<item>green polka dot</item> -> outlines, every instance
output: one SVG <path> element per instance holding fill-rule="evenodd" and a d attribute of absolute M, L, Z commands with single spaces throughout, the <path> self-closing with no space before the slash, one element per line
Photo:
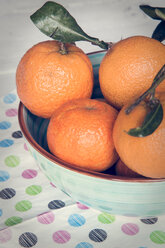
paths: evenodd
<path fill-rule="evenodd" d="M 27 211 L 32 208 L 32 203 L 31 202 L 27 200 L 25 200 L 18 202 L 15 206 L 16 210 L 20 212 L 24 212 Z"/>
<path fill-rule="evenodd" d="M 15 216 L 13 216 L 9 218 L 5 221 L 5 225 L 8 226 L 12 226 L 18 224 L 22 222 L 22 218 Z"/>
<path fill-rule="evenodd" d="M 5 164 L 10 167 L 15 167 L 19 165 L 20 161 L 19 157 L 17 156 L 11 155 L 5 158 Z"/>
<path fill-rule="evenodd" d="M 165 244 L 165 232 L 161 231 L 155 231 L 150 234 L 150 238 L 154 243 L 159 244 Z"/>
<path fill-rule="evenodd" d="M 110 224 L 115 221 L 115 216 L 111 215 L 107 213 L 101 213 L 98 217 L 99 222 L 103 223 L 104 224 Z"/>
<path fill-rule="evenodd" d="M 43 169 L 46 170 L 46 168 L 44 164 L 42 163 L 40 164 Z"/>
<path fill-rule="evenodd" d="M 37 185 L 32 185 L 26 188 L 26 193 L 29 195 L 33 195 L 33 196 L 38 194 L 42 191 L 42 187 Z"/>

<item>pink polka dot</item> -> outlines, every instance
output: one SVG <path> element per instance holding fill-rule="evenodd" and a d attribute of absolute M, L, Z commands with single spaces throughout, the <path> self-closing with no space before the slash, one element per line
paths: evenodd
<path fill-rule="evenodd" d="M 12 233 L 10 229 L 8 228 L 1 230 L 0 233 L 0 244 L 5 243 L 11 239 L 12 235 Z"/>
<path fill-rule="evenodd" d="M 27 179 L 31 179 L 37 176 L 37 171 L 32 169 L 26 169 L 28 170 L 24 170 L 22 174 L 22 178 L 23 177 Z"/>
<path fill-rule="evenodd" d="M 6 112 L 6 116 L 11 117 L 13 117 L 17 115 L 18 114 L 18 110 L 14 108 L 10 108 L 12 109 L 8 109 Z"/>
<path fill-rule="evenodd" d="M 24 148 L 27 152 L 28 150 L 28 148 L 25 142 L 24 144 Z"/>
<path fill-rule="evenodd" d="M 54 233 L 53 234 L 53 238 L 54 242 L 61 244 L 68 242 L 70 240 L 71 236 L 68 232 L 63 230 L 60 230 Z"/>
<path fill-rule="evenodd" d="M 87 209 L 88 209 L 90 208 L 85 205 L 81 203 L 77 202 L 77 207 L 84 210 Z"/>
<path fill-rule="evenodd" d="M 50 181 L 50 185 L 55 188 L 57 187 L 51 182 Z"/>
<path fill-rule="evenodd" d="M 135 235 L 139 232 L 139 228 L 137 224 L 131 223 L 126 223 L 122 225 L 121 229 L 125 234 L 130 235 Z"/>
<path fill-rule="evenodd" d="M 38 223 L 39 222 L 42 224 L 49 224 L 53 222 L 54 220 L 54 214 L 51 212 L 46 212 L 42 214 L 37 216 Z"/>

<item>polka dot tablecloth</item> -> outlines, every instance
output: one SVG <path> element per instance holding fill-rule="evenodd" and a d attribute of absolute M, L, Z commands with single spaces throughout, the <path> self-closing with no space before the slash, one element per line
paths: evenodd
<path fill-rule="evenodd" d="M 0 248 L 18 248 L 20 247 L 49 248 L 59 247 L 64 248 L 95 248 L 99 247 L 106 248 L 154 248 L 165 247 L 165 216 L 153 216 L 146 218 L 111 215 L 104 212 L 100 212 L 74 201 L 49 182 L 48 180 L 40 170 L 28 151 L 18 124 L 18 106 L 19 100 L 15 91 L 5 96 L 0 99 L 0 108 L 1 112 L 0 119 Z"/>

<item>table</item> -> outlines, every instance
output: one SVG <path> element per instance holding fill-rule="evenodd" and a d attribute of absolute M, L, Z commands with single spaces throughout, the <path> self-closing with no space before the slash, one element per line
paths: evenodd
<path fill-rule="evenodd" d="M 15 71 L 18 63 L 21 57 L 31 46 L 40 41 L 48 39 L 39 32 L 29 19 L 30 15 L 46 2 L 42 0 L 1 0 L 0 17 L 1 36 L 0 43 L 1 50 L 0 63 L 0 179 L 0 248 L 17 248 L 21 247 L 48 248 L 60 247 L 65 248 L 95 248 L 99 247 L 106 248 L 146 248 L 165 247 L 165 216 L 152 216 L 147 218 L 131 216 L 121 216 L 108 214 L 88 207 L 73 200 L 53 185 L 48 180 L 40 170 L 29 152 L 22 136 L 18 122 L 18 107 L 19 101 L 16 90 L 15 83 Z M 151 36 L 152 32 L 156 26 L 157 22 L 152 20 L 139 10 L 139 4 L 144 1 L 118 0 L 60 0 L 60 4 L 64 5 L 75 18 L 80 25 L 89 35 L 97 37 L 105 41 L 116 41 L 128 36 L 139 34 L 142 35 Z M 100 49 L 85 42 L 80 42 L 76 44 L 86 52 L 91 52 Z M 156 6 L 164 6 L 164 0 L 156 0 Z M 155 7 L 155 1 L 147 1 L 147 3 Z"/>

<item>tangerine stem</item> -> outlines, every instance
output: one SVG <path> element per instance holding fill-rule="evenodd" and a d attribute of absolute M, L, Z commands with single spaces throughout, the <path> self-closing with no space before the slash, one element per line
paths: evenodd
<path fill-rule="evenodd" d="M 128 107 L 125 111 L 126 114 L 128 114 L 143 100 L 150 94 L 150 98 L 149 101 L 151 100 L 153 104 L 154 101 L 157 102 L 155 96 L 155 90 L 158 85 L 165 79 L 165 63 L 155 77 L 152 84 L 149 89 L 142 94 L 138 99 L 136 99 L 134 103 Z"/>
<path fill-rule="evenodd" d="M 60 43 L 60 53 L 63 55 L 67 54 L 68 52 L 66 48 L 65 43 L 61 42 Z"/>

